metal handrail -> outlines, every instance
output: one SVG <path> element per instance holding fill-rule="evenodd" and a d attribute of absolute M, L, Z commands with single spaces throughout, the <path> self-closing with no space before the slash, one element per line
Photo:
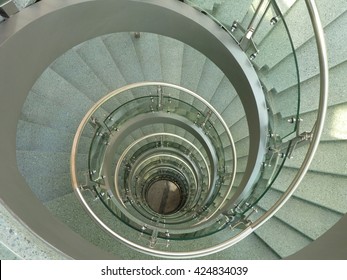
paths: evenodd
<path fill-rule="evenodd" d="M 321 99 L 319 104 L 319 108 L 323 108 L 321 109 L 319 110 L 319 115 L 318 117 L 319 121 L 317 121 L 318 132 L 314 134 L 312 142 L 316 142 L 316 145 L 314 149 L 310 147 L 309 151 L 314 152 L 317 148 L 320 136 L 322 132 L 322 127 L 326 113 L 326 109 L 324 107 L 326 108 L 326 100 L 327 96 L 328 88 L 328 84 L 327 80 L 328 76 L 327 70 L 328 70 L 326 63 L 321 63 L 320 64 L 321 78 Z M 238 235 L 234 237 L 228 241 L 228 244 L 224 243 L 214 248 L 217 250 L 212 253 L 217 252 L 222 250 L 236 243 L 241 240 L 246 236 L 251 233 L 250 228 L 247 228 L 247 229 Z M 315 10 L 315 2 L 313 1 L 306 0 L 309 11 L 310 11 L 311 17 L 315 17 L 316 12 L 312 12 L 312 10 Z M 184 257 L 190 258 L 188 257 L 196 256 L 196 257 L 204 255 L 206 250 L 203 250 L 199 251 L 192 252 L 197 254 L 194 255 L 190 254 L 189 255 Z M 325 49 L 325 44 L 324 47 L 318 47 L 318 50 L 320 54 L 320 58 L 326 54 L 324 53 Z M 319 32 L 323 37 L 323 32 L 321 27 L 314 27 L 315 31 L 316 33 L 317 31 L 316 30 L 320 30 Z M 256 223 L 254 223 L 253 226 L 253 230 L 257 229 L 256 228 Z M 312 160 L 312 158 L 310 159 L 305 162 L 309 164 Z M 21 181 L 25 182 L 22 179 L 20 182 L 24 187 L 26 185 Z M 17 217 L 20 217 L 25 218 L 26 216 L 21 214 Z M 325 94 L 322 94 L 322 88 L 325 88 Z M 11 201 L 10 201 L 9 205 L 12 206 L 15 204 Z M 6 192 L 6 197 L 5 195 L 3 196 L 7 198 L 10 197 Z M 174 253 L 169 252 L 169 254 L 173 254 L 174 256 L 172 257 L 176 257 Z M 31 220 L 30 219 L 31 225 L 35 224 Z M 323 71 L 322 66 L 323 64 L 325 65 Z M 180 256 L 178 256 L 178 258 L 183 258 Z M 325 77 L 326 78 L 321 77 L 324 75 Z M 322 82 L 324 79 L 325 79 L 325 82 Z M 322 101 L 324 97 L 325 101 Z M 45 236 L 49 236 L 46 233 Z M 317 38 L 318 40 L 318 36 L 316 34 Z M 322 111 L 321 110 L 325 110 L 323 113 L 323 111 Z M 312 18 L 312 22 L 314 21 Z M 305 161 L 307 157 L 308 156 L 306 156 Z M 303 178 L 304 174 L 302 174 Z M 292 184 L 293 184 L 295 180 L 294 180 Z M 320 22 L 317 23 L 320 24 Z M 19 27 L 22 28 L 22 26 Z M 232 241 L 234 242 L 229 242 Z M 225 246 L 228 245 L 227 247 Z"/>
<path fill-rule="evenodd" d="M 327 50 L 324 36 L 324 32 L 317 7 L 317 6 L 314 0 L 305 0 L 310 16 L 316 39 L 318 53 L 320 72 L 320 95 L 317 119 L 315 126 L 312 132 L 311 142 L 303 162 L 298 172 L 287 190 L 273 206 L 261 217 L 253 223 L 250 227 L 255 230 L 276 214 L 278 210 L 282 207 L 296 190 L 303 179 L 313 159 L 315 153 L 318 147 L 323 128 L 327 110 L 328 90 L 328 65 Z"/>
<path fill-rule="evenodd" d="M 117 166 L 116 164 L 114 179 L 116 191 L 116 195 L 117 194 L 119 199 L 120 199 L 120 195 L 117 189 L 117 185 L 118 185 L 116 178 L 118 177 L 119 171 L 121 167 L 120 165 L 126 156 L 127 153 L 136 145 L 142 141 L 151 138 L 159 136 L 170 136 L 174 138 L 177 138 L 186 143 L 190 146 L 199 154 L 203 161 L 205 166 L 208 167 L 208 164 L 202 153 L 199 150 L 192 142 L 188 140 L 183 137 L 173 134 L 169 133 L 155 133 L 145 136 L 144 136 L 134 142 L 125 149 L 120 157 Z M 211 183 L 211 175 L 209 170 L 207 167 L 207 173 L 208 183 L 206 184 L 210 185 Z"/>
<path fill-rule="evenodd" d="M 103 225 L 104 229 L 116 237 L 121 241 L 134 249 L 154 256 L 170 258 L 185 258 L 198 257 L 221 251 L 235 244 L 243 239 L 262 225 L 274 215 L 287 201 L 298 187 L 305 175 L 313 159 L 315 153 L 318 147 L 323 128 L 327 109 L 328 87 L 328 67 L 327 52 L 323 28 L 319 17 L 319 13 L 316 4 L 314 0 L 305 0 L 310 16 L 316 39 L 320 69 L 320 96 L 317 120 L 313 132 L 310 145 L 308 151 L 298 172 L 285 193 L 281 197 L 264 215 L 244 229 L 243 231 L 224 242 L 215 246 L 201 250 L 185 252 L 178 252 L 160 251 L 144 247 L 134 243 L 116 234 L 103 223 L 92 211 L 87 204 L 84 205 L 91 213 L 94 219 Z M 82 199 L 81 191 L 78 188 L 76 178 L 73 178 L 73 184 L 78 195 Z M 72 174 L 75 174 L 75 158 L 71 155 L 71 168 Z M 95 110 L 91 109 L 83 119 L 84 123 Z M 75 138 L 73 148 L 77 147 L 79 137 Z M 76 134 L 81 134 L 83 127 L 80 126 Z M 102 100 L 108 100 L 107 96 Z"/>
<path fill-rule="evenodd" d="M 328 90 L 329 83 L 328 80 L 328 64 L 327 49 L 325 40 L 323 27 L 320 18 L 317 6 L 314 0 L 305 0 L 312 24 L 316 40 L 318 54 L 320 74 L 320 93 L 317 120 L 313 128 L 311 140 L 308 150 L 302 164 L 292 182 L 286 191 L 273 206 L 258 219 L 245 228 L 239 235 L 233 237 L 224 244 L 228 243 L 227 247 L 231 246 L 246 237 L 262 225 L 277 213 L 281 207 L 285 204 L 299 186 L 309 168 L 319 144 L 324 125 L 327 110 Z M 216 248 L 216 252 L 221 251 Z"/>
<path fill-rule="evenodd" d="M 119 240 L 121 242 L 135 250 L 155 256 L 171 258 L 188 258 L 202 256 L 220 251 L 225 249 L 236 243 L 235 240 L 243 239 L 248 230 L 244 231 L 234 237 L 237 239 L 231 239 L 232 245 L 229 240 L 218 245 L 201 250 L 188 252 L 169 252 L 156 250 L 139 245 L 123 237 L 108 227 L 93 211 L 83 197 L 77 177 L 76 166 L 76 159 L 78 148 L 79 140 L 85 127 L 92 116 L 104 103 L 122 92 L 136 88 L 148 86 L 158 86 L 174 88 L 189 94 L 200 101 L 214 113 L 222 124 L 230 141 L 233 155 L 233 167 L 231 183 L 229 186 L 232 186 L 235 179 L 237 164 L 236 160 L 237 158 L 235 145 L 229 128 L 216 109 L 200 96 L 189 90 L 180 86 L 168 83 L 160 82 L 140 82 L 125 86 L 108 94 L 96 102 L 94 106 L 89 110 L 83 118 L 76 132 L 73 142 L 70 159 L 70 169 L 72 186 L 81 203 L 95 221 L 101 225 L 103 229 Z M 231 191 L 230 187 L 226 194 L 224 200 L 221 202 L 221 206 L 228 197 Z"/>

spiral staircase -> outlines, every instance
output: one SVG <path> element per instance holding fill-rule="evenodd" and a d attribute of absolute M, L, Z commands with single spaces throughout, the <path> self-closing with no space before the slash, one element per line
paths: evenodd
<path fill-rule="evenodd" d="M 303 173 L 320 124 L 319 95 L 322 75 L 317 52 L 315 35 L 305 1 L 224 0 L 166 1 L 83 1 L 73 0 L 63 2 L 45 0 L 30 6 L 0 23 L 0 61 L 2 129 L 2 173 L 4 180 L 1 185 L 2 213 L 1 258 L 150 259 L 159 258 L 253 259 L 310 258 L 346 258 L 346 248 L 336 236 L 346 233 L 347 192 L 346 183 L 346 91 L 343 80 L 346 72 L 346 34 L 339 30 L 347 24 L 347 4 L 345 0 L 335 1 L 317 0 L 328 46 L 331 83 L 326 122 L 314 160 L 302 181 L 297 174 Z M 281 210 L 273 209 L 286 201 Z M 296 181 L 301 181 L 300 188 L 296 188 Z"/>

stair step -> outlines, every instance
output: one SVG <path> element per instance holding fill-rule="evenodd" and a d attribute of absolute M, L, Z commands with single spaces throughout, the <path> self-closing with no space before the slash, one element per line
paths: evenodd
<path fill-rule="evenodd" d="M 159 36 L 159 45 L 161 66 L 163 81 L 175 84 L 180 85 L 182 68 L 183 60 L 182 62 L 183 56 L 184 46 L 181 42 L 171 38 L 163 36 Z"/>
<path fill-rule="evenodd" d="M 245 116 L 235 123 L 229 128 L 232 136 L 235 143 L 243 139 L 249 135 L 247 119 Z M 224 133 L 220 136 L 223 142 L 226 137 L 227 139 L 226 133 Z"/>
<path fill-rule="evenodd" d="M 344 84 L 345 74 L 347 71 L 347 62 L 344 62 L 330 69 L 329 72 L 330 86 L 329 91 L 328 106 L 332 106 L 346 102 L 345 97 L 347 94 L 347 89 Z M 301 114 L 312 111 L 317 110 L 318 106 L 318 100 L 320 89 L 319 75 L 312 78 L 301 83 L 301 94 L 300 99 L 301 105 L 300 110 Z M 276 112 L 281 112 L 283 117 L 291 116 L 293 112 L 288 104 L 291 104 L 297 95 L 297 91 L 296 87 L 292 87 L 280 93 L 274 95 L 274 99 L 276 106 Z"/>
<path fill-rule="evenodd" d="M 201 78 L 205 63 L 206 57 L 201 53 L 191 47 L 187 45 L 184 45 L 183 60 L 182 68 L 181 73 L 181 82 L 180 86 L 188 89 L 194 92 L 197 92 L 199 82 Z M 192 104 L 193 98 L 192 96 L 189 96 L 185 93 L 180 93 L 180 99 L 187 103 Z"/>
<path fill-rule="evenodd" d="M 239 97 L 240 96 L 236 96 L 226 109 L 221 114 L 226 123 L 230 126 L 232 125 L 243 118 L 245 116 L 245 112 L 241 101 Z"/>
<path fill-rule="evenodd" d="M 235 178 L 234 182 L 233 187 L 237 188 L 239 185 L 244 175 L 244 172 L 237 172 L 235 176 Z"/>
<path fill-rule="evenodd" d="M 313 37 L 313 33 L 312 26 L 305 2 L 303 1 L 296 1 L 292 8 L 285 14 L 285 21 L 289 29 L 291 37 L 293 41 L 296 50 Z M 329 11 L 327 12 L 321 12 L 320 15 L 321 20 L 324 27 L 329 25 L 347 10 L 345 0 L 340 0 L 332 2 L 327 0 L 321 0 L 317 2 L 318 9 L 321 11 Z M 277 42 L 280 46 L 279 38 L 285 38 L 283 34 L 284 28 L 282 27 L 283 23 L 280 22 L 269 32 L 267 37 L 259 44 L 259 49 L 262 51 L 273 47 L 273 42 Z M 263 56 L 258 61 L 258 57 L 256 62 L 259 66 L 266 64 L 271 68 L 281 61 L 285 57 L 289 55 L 291 51 L 289 48 L 278 48 L 276 52 L 272 52 L 271 59 L 270 61 L 267 56 Z M 256 38 L 256 42 L 260 42 Z"/>
<path fill-rule="evenodd" d="M 75 134 L 78 126 L 84 116 L 94 103 L 89 98 L 74 87 L 62 77 L 48 67 L 36 82 L 28 96 L 22 108 L 21 119 L 23 120 L 61 130 L 66 130 L 67 132 Z M 109 114 L 105 111 L 101 109 L 94 115 L 97 117 Z"/>
<path fill-rule="evenodd" d="M 17 151 L 17 160 L 18 168 L 24 178 L 40 177 L 48 177 L 52 176 L 54 177 L 58 174 L 65 174 L 70 172 L 70 153 L 54 152 L 27 151 Z M 81 170 L 88 170 L 88 155 L 84 154 L 77 154 L 77 167 Z"/>
<path fill-rule="evenodd" d="M 160 56 L 159 42 L 158 35 L 154 34 L 146 33 L 140 33 L 140 38 L 136 38 L 135 35 L 131 36 L 136 52 L 138 59 L 140 63 L 143 74 L 145 81 L 161 81 L 163 80 L 162 76 Z"/>
<path fill-rule="evenodd" d="M 85 112 L 78 114 L 82 116 L 76 116 L 72 118 L 71 112 L 67 112 L 68 109 L 63 105 L 57 106 L 51 105 L 55 103 L 59 105 L 59 100 L 52 101 L 48 99 L 43 100 L 40 95 L 32 92 L 30 92 L 23 106 L 20 119 L 27 122 L 33 123 L 56 130 L 60 131 L 64 131 L 71 134 L 75 134 L 77 130 L 80 121 L 82 120 L 83 116 L 92 105 L 89 101 L 84 102 L 80 101 L 81 107 L 85 107 Z M 92 137 L 93 135 L 92 131 L 88 130 L 82 134 L 87 137 Z M 77 112 L 71 111 L 75 114 Z"/>
<path fill-rule="evenodd" d="M 123 76 L 127 84 L 144 81 L 144 76 L 142 71 L 140 62 L 136 54 L 136 52 L 130 33 L 117 33 L 106 36 L 103 40 L 108 50 Z"/>
<path fill-rule="evenodd" d="M 210 102 L 214 94 L 218 88 L 224 76 L 223 72 L 210 60 L 206 58 L 205 64 L 203 68 L 197 89 L 197 93 L 203 98 L 207 101 Z M 195 102 L 193 105 L 194 106 Z"/>
<path fill-rule="evenodd" d="M 322 135 L 321 136 L 321 141 L 328 142 L 326 141 L 343 140 L 347 140 L 347 103 L 340 104 L 328 107 Z M 317 111 L 313 111 L 301 114 L 300 113 L 300 117 L 303 121 L 300 124 L 300 131 L 311 131 L 316 121 L 317 117 Z M 281 121 L 282 124 L 279 126 L 284 127 L 289 126 L 288 122 L 288 118 L 286 118 Z M 293 124 L 289 125 L 293 128 Z"/>
<path fill-rule="evenodd" d="M 267 244 L 254 234 L 252 234 L 247 237 L 235 245 L 218 253 L 200 259 L 212 260 L 210 259 L 222 259 L 227 260 L 225 259 L 246 260 L 271 260 L 280 259 L 279 255 L 274 252 Z"/>
<path fill-rule="evenodd" d="M 204 10 L 208 12 L 212 12 L 214 7 L 217 4 L 219 4 L 223 1 L 221 0 L 191 0 L 188 2 L 192 2 L 195 5 Z"/>
<path fill-rule="evenodd" d="M 141 65 L 136 53 L 135 47 L 132 40 L 133 33 L 114 33 L 103 37 L 103 41 L 108 51 L 111 55 L 114 62 L 117 66 L 127 84 L 137 83 L 145 81 L 144 74 L 141 69 Z M 137 88 L 127 92 L 127 95 L 123 95 L 123 99 L 124 98 L 132 99 L 148 95 L 148 88 Z"/>
<path fill-rule="evenodd" d="M 325 173 L 329 173 L 338 175 L 347 176 L 347 169 L 345 163 L 345 156 L 344 152 L 346 149 L 347 142 L 343 140 L 338 141 L 326 141 L 320 143 L 318 149 L 316 153 L 313 161 L 310 166 L 310 170 Z M 286 161 L 286 166 L 296 168 L 300 167 L 306 153 L 307 147 L 307 146 L 299 148 L 294 151 L 292 159 Z"/>
<path fill-rule="evenodd" d="M 250 235 L 239 243 L 221 252 L 204 257 L 203 257 L 197 259 L 210 259 L 208 260 L 222 259 L 226 260 L 233 259 L 260 259 L 264 258 L 269 259 L 278 259 L 278 255 L 277 255 L 260 239 L 253 235 Z M 236 234 L 238 230 L 231 231 L 228 227 L 226 229 L 205 237 L 197 239 L 193 242 L 189 240 L 172 241 L 169 250 L 171 246 L 174 247 L 176 252 L 178 248 L 182 251 L 189 251 L 196 250 L 200 248 L 205 248 L 213 244 L 217 244 L 218 241 L 222 242 L 230 238 Z M 249 249 L 253 246 L 253 250 Z"/>
<path fill-rule="evenodd" d="M 248 11 L 245 13 L 243 19 L 242 17 L 242 21 L 240 17 L 239 21 L 244 28 L 247 28 L 251 21 L 258 6 L 260 2 L 260 0 L 255 0 L 250 3 L 250 4 L 248 8 Z M 261 30 L 257 31 L 258 32 Z"/>
<path fill-rule="evenodd" d="M 25 180 L 30 187 L 41 202 L 47 202 L 70 193 L 74 191 L 73 190 L 71 184 L 71 176 L 70 172 L 65 174 L 56 174 L 37 176 L 26 176 Z"/>
<path fill-rule="evenodd" d="M 107 88 L 107 93 L 113 91 L 122 87 L 127 84 L 123 75 L 116 64 L 113 58 L 105 44 L 104 40 L 111 35 L 105 35 L 105 36 L 96 38 L 88 41 L 76 47 L 75 50 L 84 61 L 97 76 L 103 83 Z M 107 111 L 111 112 L 122 104 L 126 103 L 128 101 L 133 99 L 134 97 L 132 92 L 128 90 L 127 94 L 121 94 L 114 98 L 108 101 L 106 105 L 103 105 Z"/>
<path fill-rule="evenodd" d="M 321 173 L 310 171 L 308 171 L 300 185 L 294 194 L 294 196 L 322 206 L 343 214 L 347 212 L 347 194 L 346 177 L 342 176 L 332 175 L 325 173 Z M 275 189 L 279 191 L 284 192 L 298 172 L 296 168 L 283 167 L 280 174 L 272 186 Z"/>
<path fill-rule="evenodd" d="M 83 60 L 73 48 L 65 53 L 53 62 L 50 67 L 57 73 L 72 85 L 79 90 L 84 94 L 90 98 L 90 100 L 96 101 L 98 100 L 109 92 L 109 90 L 86 63 Z"/>
<path fill-rule="evenodd" d="M 104 43 L 103 38 L 105 37 L 97 37 L 97 38 L 89 40 L 75 47 L 75 50 L 78 54 L 88 66 L 90 72 L 93 72 L 102 83 L 106 88 L 106 90 L 104 90 L 104 94 L 113 91 L 126 85 L 126 82 L 122 74 L 115 63 L 112 57 Z M 120 105 L 124 103 L 130 99 L 125 97 L 124 95 L 119 95 L 112 103 L 112 108 L 107 107 L 108 110 L 111 111 Z M 96 94 L 91 88 L 87 92 L 91 91 L 90 94 L 94 96 Z M 103 95 L 100 93 L 95 96 L 101 97 Z"/>
<path fill-rule="evenodd" d="M 328 52 L 338 54 L 329 58 L 329 66 L 333 67 L 345 61 L 347 57 L 347 50 L 345 47 L 345 43 L 347 39 L 347 34 L 344 32 L 341 33 L 341 26 L 347 26 L 347 11 L 331 23 L 324 29 Z M 266 76 L 269 84 L 276 88 L 277 92 L 280 92 L 293 86 L 297 83 L 296 76 L 295 66 L 292 54 L 291 54 L 278 62 L 274 67 L 270 68 Z M 316 42 L 313 37 L 296 50 L 297 60 L 299 64 L 300 76 L 300 81 L 305 81 L 313 77 L 319 73 L 318 63 L 317 59 L 311 59 L 317 57 Z M 274 53 L 277 51 L 269 49 L 268 51 L 272 58 Z M 336 34 L 340 34 L 339 39 L 336 41 Z"/>
<path fill-rule="evenodd" d="M 277 14 L 271 6 L 266 12 L 260 24 L 257 28 L 256 32 L 253 37 L 254 42 L 257 44 L 258 48 L 260 47 L 262 42 L 267 35 L 272 35 L 272 33 L 276 33 L 276 28 L 278 24 L 274 25 L 270 24 L 271 19 L 279 15 L 277 15 Z M 249 10 L 248 14 L 247 14 L 242 23 L 243 27 L 247 28 L 260 2 L 259 0 L 252 2 L 253 5 Z M 263 61 L 261 60 L 265 58 L 261 56 L 262 48 L 260 54 L 259 52 L 260 57 L 257 57 L 256 62 L 259 61 Z M 290 2 L 285 4 L 286 5 L 291 4 Z"/>
<path fill-rule="evenodd" d="M 245 157 L 241 157 L 237 159 L 237 173 L 242 172 L 244 172 L 246 168 L 248 159 L 248 156 L 243 156 Z"/>
<path fill-rule="evenodd" d="M 285 15 L 286 22 L 288 26 L 291 34 L 296 49 L 297 48 L 306 42 L 313 35 L 312 26 L 307 10 L 306 4 L 302 1 L 297 1 L 293 7 L 290 12 Z M 323 27 L 327 26 L 337 19 L 337 18 L 347 10 L 346 2 L 343 0 L 337 0 L 332 2 L 328 0 L 317 0 L 317 6 L 320 13 L 320 17 Z"/>
<path fill-rule="evenodd" d="M 290 227 L 275 217 L 267 221 L 264 225 L 263 225 L 254 232 L 259 237 L 269 246 L 282 258 L 284 258 L 298 251 L 308 245 L 311 241 L 311 240 L 294 229 Z M 263 213 L 265 211 L 260 211 Z"/>
<path fill-rule="evenodd" d="M 235 143 L 236 152 L 238 157 L 240 157 L 247 156 L 249 152 L 249 137 L 246 137 L 242 139 Z"/>
<path fill-rule="evenodd" d="M 213 17 L 214 16 L 220 21 L 228 26 L 228 27 L 232 25 L 232 24 L 235 20 L 242 21 L 244 16 L 247 12 L 253 0 L 238 0 L 234 1 L 225 1 L 220 4 L 222 5 L 217 6 L 213 13 Z"/>
<path fill-rule="evenodd" d="M 126 259 L 155 259 L 152 257 L 130 249 L 113 238 L 98 226 L 86 212 L 82 207 L 80 203 L 77 199 L 74 193 L 72 193 L 56 199 L 45 204 L 46 207 L 60 220 L 84 238 L 90 242 L 104 250 L 114 254 L 118 257 Z M 93 203 L 93 210 L 103 213 L 102 219 L 112 219 L 114 224 L 118 226 L 121 230 L 126 230 L 126 233 L 132 236 L 135 231 L 128 227 L 111 215 L 101 203 L 100 201 L 95 201 L 99 203 Z"/>
<path fill-rule="evenodd" d="M 276 213 L 276 217 L 277 217 L 312 239 L 316 239 L 324 233 L 341 218 L 341 215 L 335 212 L 331 211 L 327 209 L 304 201 L 294 197 L 293 197 Z M 281 192 L 275 191 L 277 190 L 270 189 L 264 197 L 259 201 L 258 205 L 265 210 L 268 210 L 278 199 L 281 195 Z"/>
<path fill-rule="evenodd" d="M 236 90 L 235 90 L 226 76 L 224 76 L 213 96 L 210 103 L 211 103 L 214 108 L 221 114 L 227 107 L 233 99 L 235 99 L 237 95 Z M 230 128 L 231 124 L 232 126 L 232 123 L 230 123 L 230 120 L 225 120 Z M 232 120 L 234 124 L 236 120 Z"/>
<path fill-rule="evenodd" d="M 17 150 L 28 151 L 58 152 L 71 152 L 72 142 L 73 142 L 74 134 L 63 131 L 60 131 L 52 128 L 29 122 L 21 120 L 20 119 L 17 126 L 16 147 Z M 85 137 L 81 136 L 79 144 L 79 153 L 88 153 L 91 140 L 90 138 Z"/>

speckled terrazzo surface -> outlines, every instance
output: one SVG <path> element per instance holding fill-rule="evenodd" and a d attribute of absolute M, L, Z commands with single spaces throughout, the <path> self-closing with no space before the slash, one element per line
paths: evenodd
<path fill-rule="evenodd" d="M 60 259 L 67 259 L 67 257 L 50 247 L 37 237 L 33 234 L 19 222 L 13 218 L 13 217 L 4 206 L 0 204 L 0 259 L 6 260 L 29 259 L 38 259 L 36 260 L 53 259 L 57 260 Z"/>

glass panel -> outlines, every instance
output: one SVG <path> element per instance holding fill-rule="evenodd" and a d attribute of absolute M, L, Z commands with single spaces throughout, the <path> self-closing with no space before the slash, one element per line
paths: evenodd
<path fill-rule="evenodd" d="M 226 13 L 219 10 L 224 9 L 228 9 L 228 3 L 223 3 L 215 9 L 209 11 L 205 3 L 197 0 L 185 0 L 184 2 L 201 10 L 215 21 L 220 22 L 225 25 L 225 28 L 230 34 L 245 51 L 254 65 L 263 86 L 265 95 L 270 111 L 271 124 L 270 129 L 277 134 L 283 139 L 293 134 L 297 129 L 297 121 L 299 117 L 300 91 L 299 74 L 296 56 L 292 40 L 283 15 L 296 1 L 285 2 L 272 0 L 266 1 L 255 0 L 250 2 L 246 16 L 241 21 L 237 21 L 231 10 Z M 291 91 L 292 96 L 286 100 L 290 106 L 286 108 L 285 121 L 277 108 L 282 108 L 277 104 L 281 94 L 282 96 L 289 87 Z M 253 27 L 254 29 L 250 42 L 244 45 L 242 42 L 249 27 Z M 230 20 L 225 16 L 230 12 Z M 292 88 L 296 88 L 295 92 Z"/>
<path fill-rule="evenodd" d="M 168 245 L 169 240 L 186 240 L 208 236 L 218 232 L 236 228 L 241 229 L 248 226 L 248 219 L 254 207 L 270 188 L 281 170 L 291 149 L 292 142 L 286 140 L 295 133 L 298 127 L 300 94 L 298 68 L 292 41 L 285 21 L 275 1 L 258 1 L 252 1 L 247 14 L 242 21 L 229 21 L 230 26 L 223 27 L 240 46 L 252 62 L 261 82 L 269 109 L 269 135 L 267 141 L 268 152 L 264 156 L 263 166 L 256 183 L 244 199 L 227 214 L 214 215 L 219 209 L 227 204 L 234 192 L 230 192 L 230 187 L 233 176 L 233 159 L 232 146 L 222 129 L 223 125 L 211 108 L 194 96 L 177 88 L 153 85 L 126 91 L 110 99 L 103 107 L 109 114 L 103 117 L 99 117 L 104 111 L 98 110 L 96 118 L 104 121 L 94 121 L 95 134 L 92 139 L 89 157 L 89 178 L 91 182 L 86 183 L 87 188 L 104 207 L 94 206 L 97 211 L 106 211 L 113 215 L 108 218 L 107 225 L 118 232 L 114 218 L 125 225 L 137 231 L 139 242 L 151 247 Z M 215 151 L 217 176 L 210 187 L 206 185 L 208 178 L 204 172 L 204 161 L 199 153 L 193 153 L 186 162 L 178 159 L 177 154 L 187 156 L 191 147 L 182 141 L 177 142 L 172 137 L 147 139 L 127 150 L 128 145 L 145 133 L 130 132 L 119 151 L 128 150 L 127 158 L 117 157 L 121 161 L 119 177 L 115 176 L 122 186 L 116 196 L 111 186 L 104 187 L 103 174 L 103 162 L 109 138 L 132 118 L 154 112 L 161 112 L 185 118 L 188 123 L 203 132 L 208 138 Z M 143 198 L 148 184 L 159 179 L 163 180 L 163 173 L 166 180 L 196 189 L 188 199 L 189 207 L 181 209 L 170 217 L 153 212 L 152 208 Z M 287 88 L 296 89 L 290 97 L 290 107 L 284 115 L 279 109 L 278 97 L 286 93 Z M 144 155 L 151 155 L 144 166 L 138 165 L 134 174 L 133 164 Z M 179 128 L 168 128 L 172 133 L 180 131 L 183 139 L 195 138 Z M 190 170 L 190 160 L 201 167 L 199 175 Z M 204 11 L 208 16 L 221 25 L 214 17 L 222 14 L 211 8 L 211 15 Z M 200 186 L 195 185 L 195 176 L 199 176 Z M 148 127 L 139 128 L 142 132 L 152 128 Z M 165 132 L 165 123 L 158 131 Z M 214 165 L 213 160 L 209 159 L 208 165 Z M 208 5 L 194 0 L 200 5 Z M 241 157 L 247 159 L 248 153 Z M 228 21 L 224 16 L 223 23 Z M 156 132 L 153 125 L 152 133 Z M 208 219 L 213 215 L 214 219 Z"/>
<path fill-rule="evenodd" d="M 230 26 L 226 25 L 226 29 L 230 30 L 231 35 L 244 50 L 252 62 L 263 87 L 264 92 L 269 111 L 269 123 L 268 152 L 265 156 L 261 173 L 253 188 L 247 196 L 234 210 L 234 211 L 242 216 L 254 206 L 270 187 L 278 175 L 285 161 L 292 144 L 288 139 L 295 137 L 295 133 L 298 129 L 300 104 L 300 85 L 299 73 L 296 56 L 291 37 L 282 13 L 276 1 L 267 1 L 253 0 L 246 15 L 242 21 L 228 20 L 224 17 L 219 18 L 222 23 L 229 22 Z M 219 8 L 211 11 L 210 17 L 216 16 L 218 21 L 218 16 L 224 14 L 217 11 L 223 7 L 223 3 Z M 291 1 L 289 5 L 283 5 L 281 1 L 280 3 L 284 13 L 293 5 L 294 1 Z M 192 5 L 204 9 L 203 5 L 198 1 L 187 1 Z M 287 94 L 285 112 L 281 111 L 283 104 L 282 96 Z M 251 40 L 245 40 L 246 33 L 251 31 Z M 290 92 L 286 91 L 290 88 Z"/>
<path fill-rule="evenodd" d="M 258 74 L 263 85 L 269 109 L 270 129 L 268 140 L 268 152 L 263 163 L 263 169 L 258 180 L 248 198 L 243 201 L 234 210 L 242 215 L 254 207 L 269 189 L 281 170 L 292 145 L 291 141 L 286 142 L 286 138 L 293 137 L 298 127 L 300 96 L 299 77 L 296 57 L 292 42 L 284 19 L 276 3 L 272 1 L 259 27 L 259 30 L 270 24 L 275 24 L 270 35 L 263 38 L 262 32 L 255 33 L 255 41 L 259 41 L 259 53 L 253 62 L 258 70 Z M 289 87 L 296 88 L 296 94 L 291 96 L 291 99 L 287 106 L 287 117 L 276 111 L 278 96 L 282 94 L 286 94 L 285 89 Z M 269 61 L 269 56 L 273 61 L 273 53 L 278 53 L 278 48 L 283 53 L 289 53 L 279 64 Z M 273 42 L 282 42 L 279 46 Z M 274 16 L 276 16 L 276 22 L 274 23 Z"/>
<path fill-rule="evenodd" d="M 89 174 L 82 185 L 83 193 L 88 198 L 92 193 L 94 198 L 102 203 L 106 211 L 110 211 L 120 222 L 139 232 L 143 236 L 151 236 L 155 233 L 156 238 L 167 240 L 168 229 L 171 240 L 196 238 L 209 235 L 223 229 L 229 225 L 229 220 L 224 220 L 223 216 L 200 226 L 200 221 L 206 219 L 224 205 L 227 199 L 231 197 L 229 193 L 232 176 L 232 146 L 230 140 L 225 136 L 221 139 L 215 127 L 224 127 L 216 115 L 200 100 L 178 89 L 154 86 L 148 86 L 131 92 L 133 100 L 128 100 L 124 98 L 125 102 L 119 106 L 122 94 L 129 95 L 130 91 L 126 91 L 116 96 L 111 98 L 96 111 L 86 127 L 88 134 L 95 133 L 90 141 L 89 162 Z M 217 175 L 214 185 L 208 186 L 208 171 L 214 164 L 207 156 L 205 149 L 199 143 L 194 149 L 187 143 L 195 137 L 183 129 L 179 129 L 182 139 L 178 141 L 175 133 L 167 137 L 159 124 L 149 126 L 151 133 L 162 131 L 164 135 L 141 140 L 128 150 L 128 145 L 137 139 L 137 135 L 147 135 L 143 133 L 137 133 L 137 130 L 148 130 L 146 126 L 137 129 L 128 134 L 119 149 L 121 151 L 127 150 L 127 155 L 120 166 L 118 181 L 120 186 L 116 199 L 112 186 L 105 186 L 104 157 L 112 135 L 131 119 L 137 116 L 158 111 L 183 117 L 210 139 L 213 148 L 216 156 L 217 167 Z M 156 178 L 162 179 L 161 171 L 165 166 L 165 175 L 167 179 L 174 178 L 180 180 L 182 186 L 187 184 L 189 191 L 182 190 L 188 206 L 168 218 L 162 217 L 156 213 L 150 214 L 152 210 L 143 200 L 143 184 L 157 180 Z M 145 154 L 152 155 L 144 167 L 137 166 L 138 177 L 133 175 L 132 165 Z M 195 166 L 198 174 L 191 173 L 189 165 L 185 166 L 181 161 L 175 158 L 180 154 Z M 165 129 L 172 132 L 177 131 L 174 124 L 168 124 Z M 194 186 L 195 176 L 199 177 L 199 186 Z M 112 112 L 105 116 L 105 110 Z M 118 106 L 113 111 L 111 106 Z M 101 208 L 96 205 L 97 211 Z M 116 160 L 120 160 L 119 154 Z M 161 165 L 161 169 L 156 168 Z"/>
<path fill-rule="evenodd" d="M 277 149 L 271 149 L 266 156 L 265 160 L 263 164 L 263 168 L 259 179 L 255 185 L 250 195 L 235 208 L 235 212 L 236 212 L 243 216 L 252 209 L 271 187 L 283 167 L 286 160 L 292 144 L 291 140 L 286 144 L 281 144 L 281 142 L 277 142 Z M 276 142 L 272 144 L 276 147 Z M 274 142 L 276 141 L 274 138 Z"/>
<path fill-rule="evenodd" d="M 297 129 L 297 120 L 299 119 L 300 99 L 300 84 L 299 73 L 296 56 L 291 37 L 284 18 L 275 1 L 271 1 L 271 4 L 257 30 L 254 37 L 259 53 L 253 61 L 259 77 L 262 83 L 269 109 L 270 123 L 270 128 L 271 132 L 279 135 L 282 140 L 289 136 L 293 136 L 293 134 Z M 288 88 L 291 88 L 291 96 L 287 98 L 287 105 L 285 115 L 280 111 L 281 107 L 281 96 L 286 94 Z M 265 30 L 269 31 L 271 30 L 266 37 L 261 30 Z"/>

